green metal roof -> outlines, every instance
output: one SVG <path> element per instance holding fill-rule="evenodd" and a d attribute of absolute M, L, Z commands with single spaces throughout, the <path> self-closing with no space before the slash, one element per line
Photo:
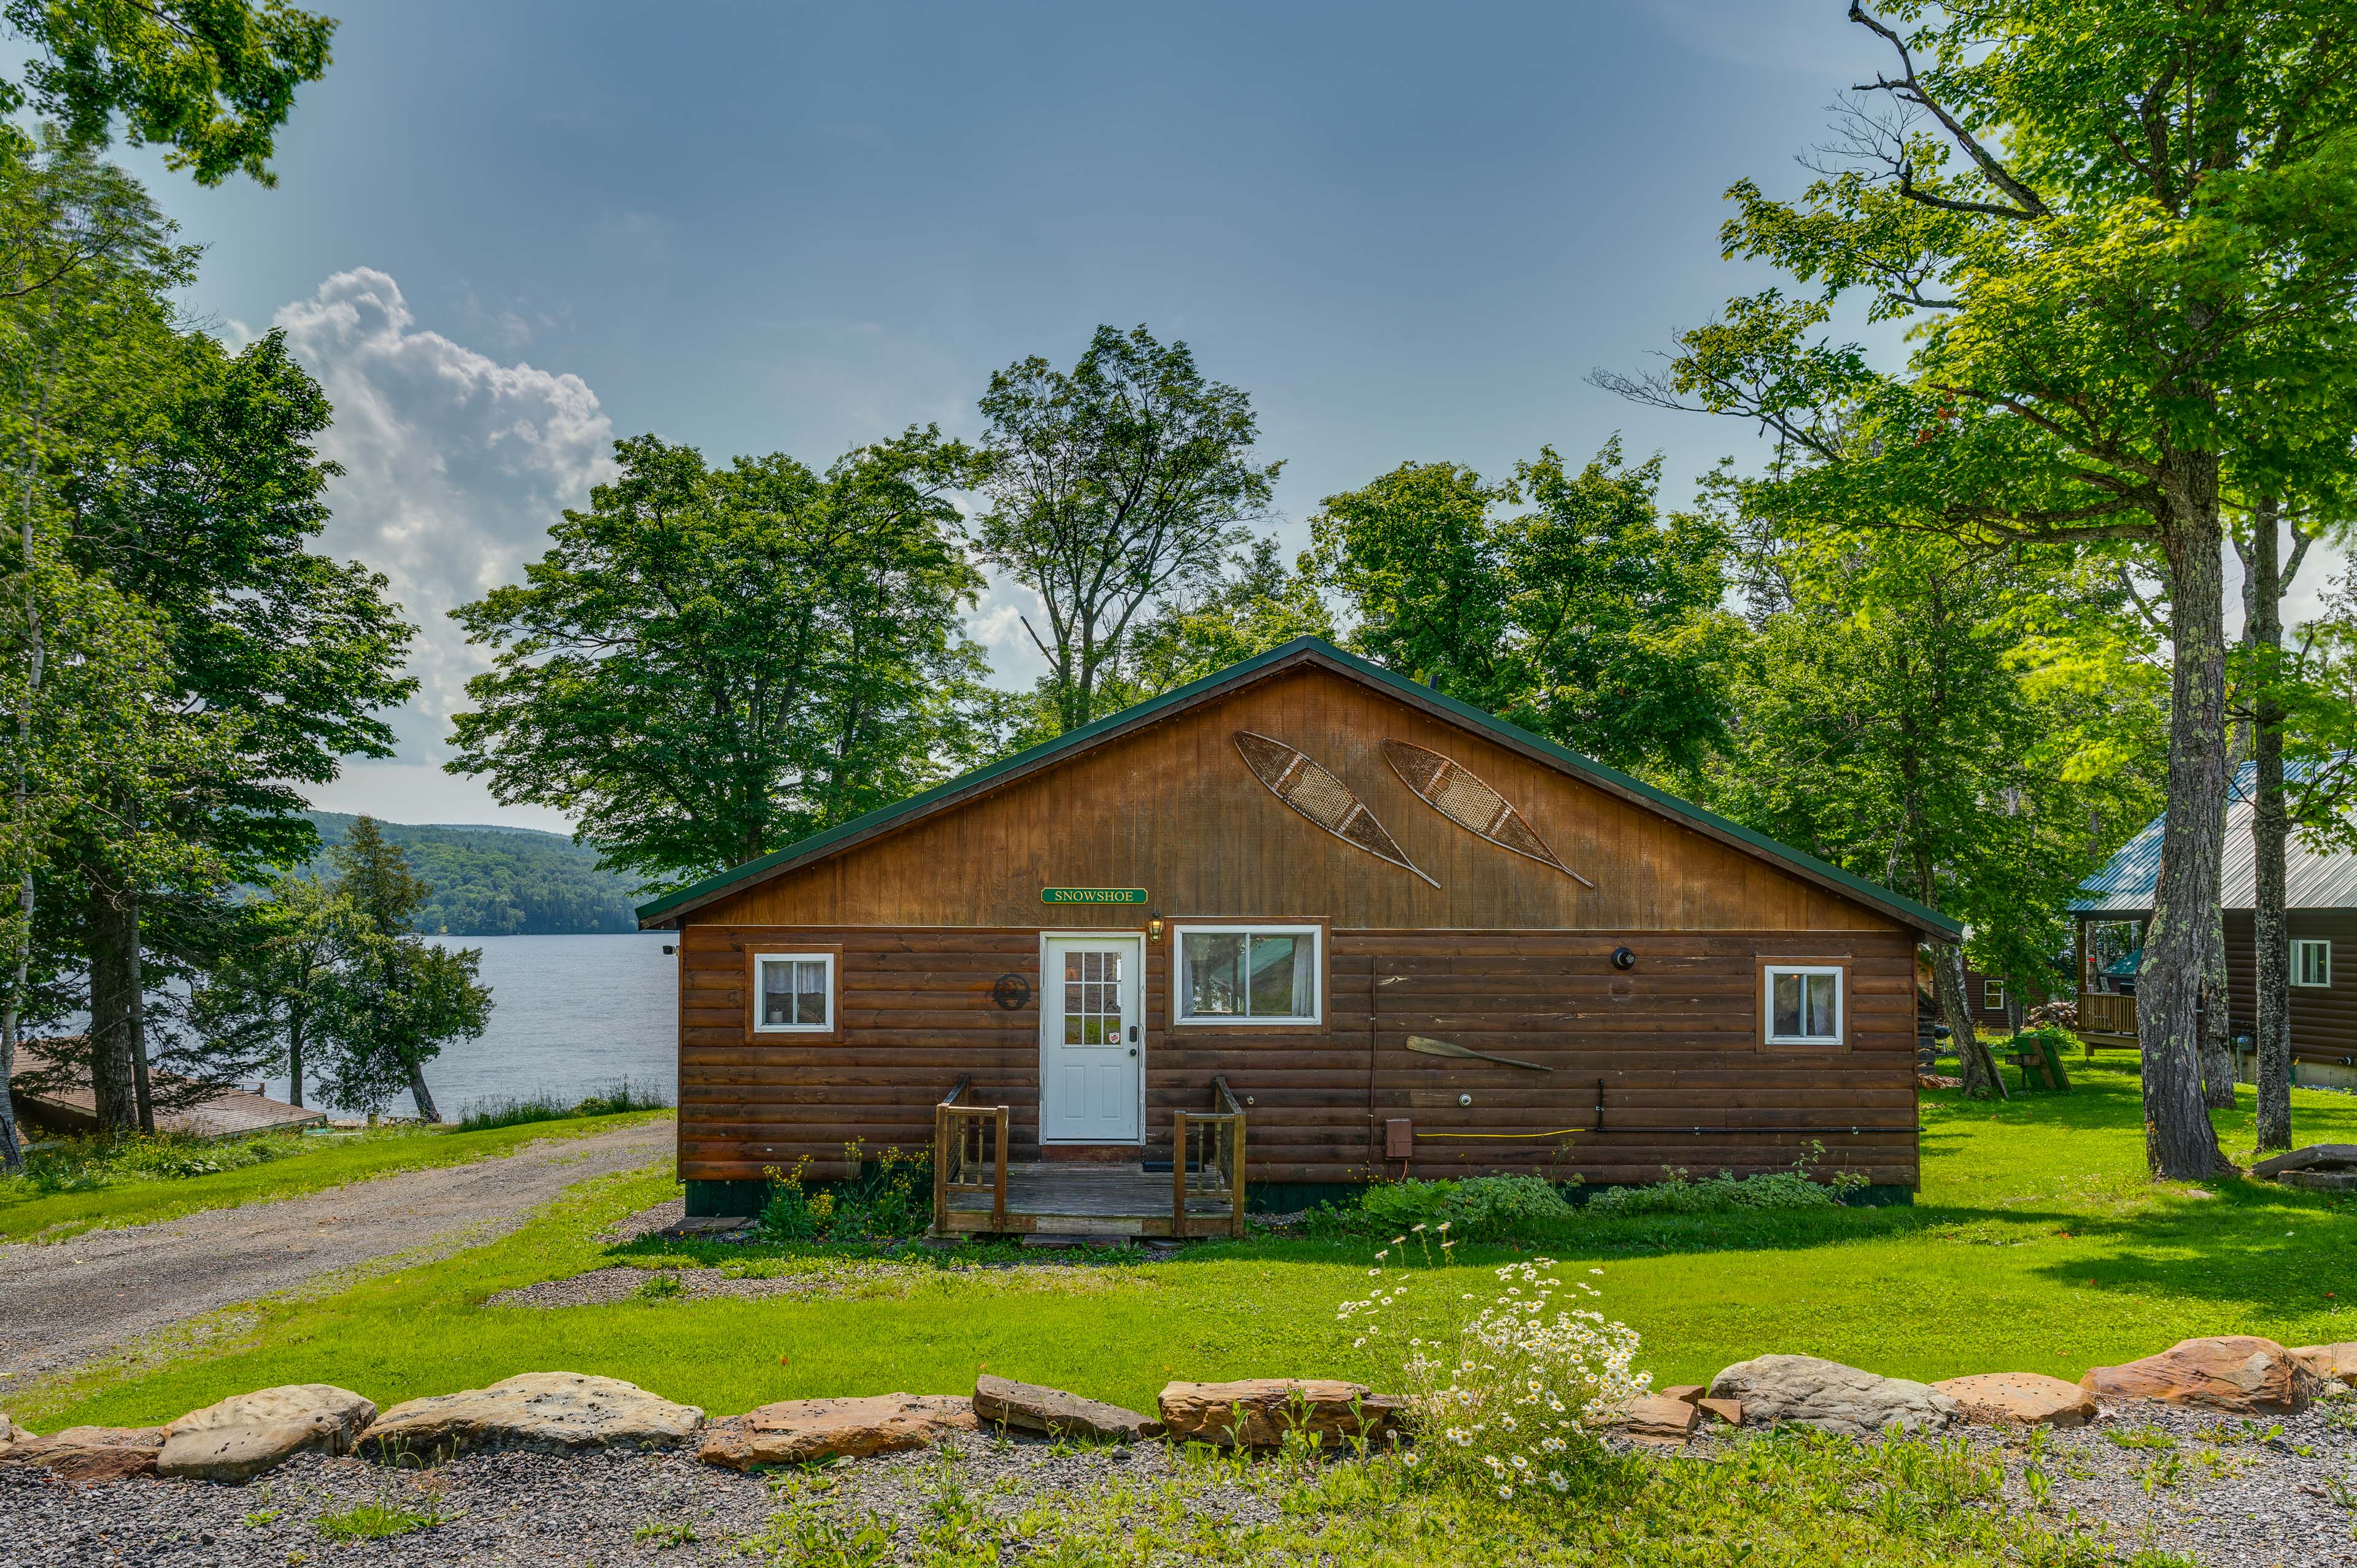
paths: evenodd
<path fill-rule="evenodd" d="M 1959 940 L 1962 925 L 1910 899 L 1717 815 L 1486 712 L 1353 655 L 1317 637 L 1304 637 L 886 807 L 882 807 L 637 908 L 642 927 L 789 864 L 806 862 L 904 818 L 919 817 L 933 806 L 1147 722 L 1159 714 L 1225 687 L 1242 684 L 1277 666 L 1302 661 L 1321 662 L 1523 748 L 1717 837 L 1734 841 L 1812 880 L 1848 894 L 1937 939 Z"/>

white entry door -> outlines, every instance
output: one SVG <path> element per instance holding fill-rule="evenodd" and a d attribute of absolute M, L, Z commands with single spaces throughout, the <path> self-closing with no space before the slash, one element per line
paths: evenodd
<path fill-rule="evenodd" d="M 1047 937 L 1043 957 L 1041 1137 L 1044 1142 L 1135 1143 L 1141 1135 L 1143 941 L 1135 936 Z"/>

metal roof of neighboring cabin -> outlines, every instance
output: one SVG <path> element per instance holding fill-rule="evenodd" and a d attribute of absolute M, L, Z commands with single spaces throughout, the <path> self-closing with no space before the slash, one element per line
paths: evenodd
<path fill-rule="evenodd" d="M 2101 871 L 2083 884 L 2083 897 L 2070 905 L 2073 913 L 2139 916 L 2150 913 L 2157 885 L 2166 813 L 2162 813 L 2121 848 Z M 2295 909 L 2357 908 L 2357 854 L 2310 849 L 2295 832 L 2287 847 L 2287 907 Z M 2255 849 L 2251 832 L 2256 764 L 2241 764 L 2231 785 L 2222 865 L 2222 905 L 2228 910 L 2250 910 L 2255 905 Z M 2287 782 L 2298 783 L 2306 768 L 2301 761 L 2287 763 Z"/>
<path fill-rule="evenodd" d="M 1495 716 L 1312 637 L 1304 637 L 900 801 L 872 811 L 641 906 L 636 911 L 641 929 L 668 925 L 745 884 L 784 873 L 1042 768 L 1057 761 L 1232 688 L 1299 664 L 1318 664 L 1444 715 L 1719 841 L 1747 850 L 1805 879 L 1873 908 L 1934 940 L 1959 940 L 1963 927 L 1937 911 L 1717 815 Z"/>

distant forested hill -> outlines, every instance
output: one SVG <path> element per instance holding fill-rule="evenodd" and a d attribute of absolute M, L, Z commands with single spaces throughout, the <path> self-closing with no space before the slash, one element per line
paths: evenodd
<path fill-rule="evenodd" d="M 462 936 L 623 932 L 636 929 L 631 883 L 597 868 L 597 852 L 556 833 L 485 825 L 410 825 L 379 822 L 385 838 L 404 852 L 414 870 L 435 889 L 417 918 L 420 930 Z M 355 818 L 345 813 L 308 812 L 327 846 L 340 842 Z M 311 868 L 319 875 L 333 874 L 325 850 Z"/>

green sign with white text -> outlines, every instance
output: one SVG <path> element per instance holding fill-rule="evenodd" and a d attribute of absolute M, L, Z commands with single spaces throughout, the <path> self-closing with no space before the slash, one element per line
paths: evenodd
<path fill-rule="evenodd" d="M 1147 900 L 1147 891 L 1142 888 L 1101 888 L 1049 887 L 1041 889 L 1040 899 L 1043 905 L 1144 905 Z"/>

